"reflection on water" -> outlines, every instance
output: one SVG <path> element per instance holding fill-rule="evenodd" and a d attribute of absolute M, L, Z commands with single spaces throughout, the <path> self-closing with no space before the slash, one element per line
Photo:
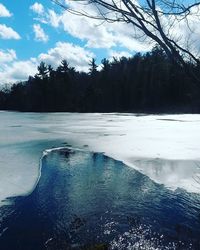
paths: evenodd
<path fill-rule="evenodd" d="M 0 211 L 5 216 L 0 223 L 0 245 L 2 250 L 11 250 L 70 249 L 200 249 L 199 235 L 200 231 L 200 195 L 187 193 L 181 190 L 172 191 L 168 190 L 162 185 L 156 184 L 144 175 L 133 169 L 126 167 L 123 163 L 114 160 L 101 154 L 62 149 L 53 151 L 43 157 L 41 178 L 36 188 L 32 194 L 26 197 L 19 197 L 15 199 L 15 206 L 4 206 Z"/>
<path fill-rule="evenodd" d="M 143 173 L 148 176 L 157 183 L 161 183 L 168 187 L 172 189 L 176 189 L 178 185 L 178 187 L 182 187 L 187 190 L 191 192 L 199 192 L 200 188 L 200 184 L 198 181 L 200 174 L 200 161 L 194 160 L 173 160 L 163 159 L 155 158 L 157 159 L 145 158 L 134 159 L 130 159 L 131 164 L 133 165 Z"/>

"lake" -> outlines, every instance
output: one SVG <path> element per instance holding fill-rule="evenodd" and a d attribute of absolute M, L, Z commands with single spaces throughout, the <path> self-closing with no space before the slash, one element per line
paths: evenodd
<path fill-rule="evenodd" d="M 154 115 L 116 114 L 36 113 L 0 112 L 0 198 L 1 202 L 0 215 L 0 241 L 6 249 L 32 249 L 31 245 L 43 249 L 57 249 L 54 244 L 60 244 L 61 249 L 87 247 L 99 245 L 113 249 L 140 249 L 140 244 L 149 249 L 199 249 L 198 237 L 199 233 L 200 204 L 199 195 L 200 185 L 197 181 L 200 175 L 199 162 L 200 138 L 200 115 Z M 18 242 L 18 248 L 8 248 L 14 242 Z M 17 198 L 7 198 L 12 196 Z"/>

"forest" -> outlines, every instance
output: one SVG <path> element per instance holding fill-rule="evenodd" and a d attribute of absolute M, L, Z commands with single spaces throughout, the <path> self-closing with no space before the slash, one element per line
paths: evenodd
<path fill-rule="evenodd" d="M 68 64 L 67 60 L 63 60 L 55 70 L 52 66 L 41 62 L 38 68 L 38 72 L 35 76 L 31 76 L 26 81 L 13 84 L 10 88 L 5 87 L 0 90 L 0 110 L 8 110 L 38 112 L 133 112 L 137 113 L 141 112 L 146 113 L 200 113 L 200 81 L 200 70 L 199 66 L 187 61 L 187 67 L 196 77 L 197 81 L 181 67 L 177 64 L 173 64 L 168 58 L 165 53 L 160 47 L 156 46 L 152 51 L 144 54 L 138 53 L 129 58 L 123 57 L 119 59 L 113 58 L 113 60 L 103 59 L 101 63 L 102 67 L 99 71 L 95 59 L 92 59 L 89 65 L 89 73 L 79 72 Z"/>

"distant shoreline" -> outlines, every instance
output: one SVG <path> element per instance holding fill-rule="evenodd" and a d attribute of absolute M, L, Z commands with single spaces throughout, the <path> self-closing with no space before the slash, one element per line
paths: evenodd
<path fill-rule="evenodd" d="M 140 116 L 157 115 L 181 115 L 188 114 L 195 115 L 199 115 L 200 113 L 196 112 L 183 112 L 179 111 L 165 112 L 146 112 L 140 111 L 142 112 L 128 111 L 92 111 L 94 112 L 88 111 L 51 111 L 41 111 L 23 110 L 15 110 L 11 109 L 5 110 L 7 109 L 2 109 L 0 112 L 12 112 L 29 113 L 68 113 L 79 114 L 77 113 L 84 114 L 96 114 L 94 113 L 100 114 L 98 113 L 107 114 L 131 114 L 135 116 Z"/>

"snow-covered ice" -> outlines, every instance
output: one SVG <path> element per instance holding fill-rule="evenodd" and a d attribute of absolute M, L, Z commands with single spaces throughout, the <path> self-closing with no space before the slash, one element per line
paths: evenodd
<path fill-rule="evenodd" d="M 83 148 L 93 151 L 103 152 L 107 155 L 116 159 L 124 162 L 128 165 L 137 169 L 148 176 L 153 180 L 166 186 L 172 189 L 183 188 L 189 192 L 200 192 L 200 183 L 198 184 L 196 180 L 200 174 L 200 115 L 141 115 L 113 113 L 111 114 L 102 114 L 98 113 L 90 114 L 68 113 L 30 113 L 8 112 L 0 112 L 0 201 L 10 196 L 18 195 L 22 195 L 32 190 L 37 180 L 39 172 L 39 161 L 43 151 L 49 148 L 65 146 L 66 142 L 74 147 Z"/>

